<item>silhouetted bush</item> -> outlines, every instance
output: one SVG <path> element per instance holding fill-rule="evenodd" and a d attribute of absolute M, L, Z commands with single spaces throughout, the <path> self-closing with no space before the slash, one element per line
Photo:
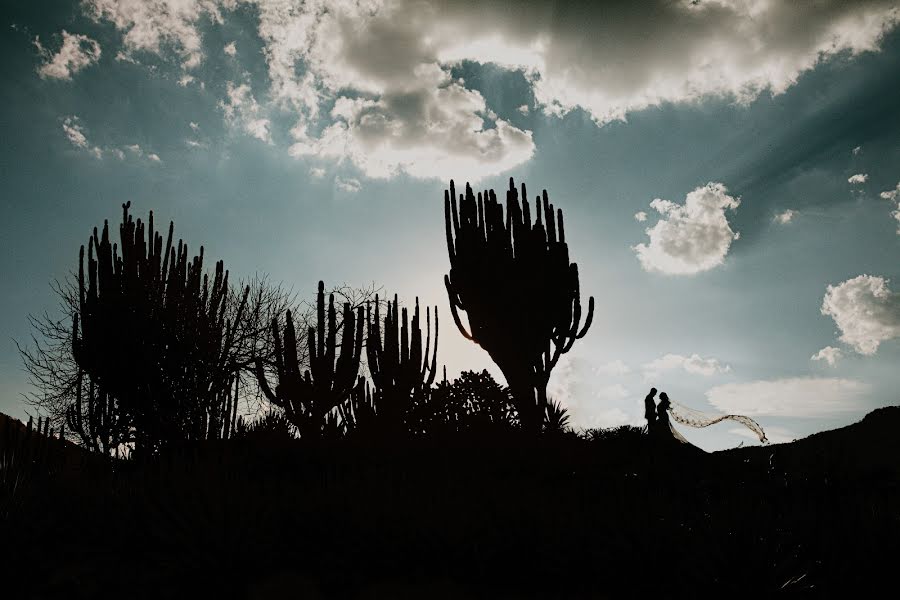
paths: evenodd
<path fill-rule="evenodd" d="M 508 389 L 497 383 L 487 371 L 478 372 L 464 371 L 451 383 L 445 379 L 432 388 L 429 394 L 420 396 L 417 400 L 412 412 L 411 420 L 414 432 L 420 435 L 441 435 L 460 433 L 500 434 L 505 429 L 512 429 L 518 426 L 516 410 Z"/>

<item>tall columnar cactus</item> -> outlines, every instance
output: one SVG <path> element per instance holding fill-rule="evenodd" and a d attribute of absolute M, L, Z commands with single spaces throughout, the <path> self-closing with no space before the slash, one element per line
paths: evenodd
<path fill-rule="evenodd" d="M 241 320 L 247 301 L 248 287 L 234 305 L 222 261 L 217 262 L 212 282 L 203 269 L 203 247 L 198 255 L 189 260 L 187 245 L 181 241 L 173 248 L 173 223 L 169 225 L 166 241 L 154 230 L 152 211 L 147 226 L 128 215 L 129 203 L 124 204 L 119 245 L 110 241 L 108 222 L 99 236 L 96 227 L 89 241 L 85 265 L 85 247 L 81 246 L 78 275 L 79 309 L 73 324 L 73 357 L 92 388 L 86 406 L 79 400 L 69 409 L 68 422 L 75 430 L 95 439 L 89 446 L 112 443 L 134 444 L 136 450 L 152 452 L 163 445 L 184 440 L 220 437 L 229 430 L 236 404 L 231 391 L 238 373 L 231 361 L 237 324 Z M 116 432 L 107 431 L 115 420 Z"/>
<path fill-rule="evenodd" d="M 454 320 L 461 333 L 484 348 L 503 372 L 513 393 L 522 427 L 539 432 L 547 419 L 549 406 L 546 390 L 550 374 L 562 354 L 570 350 L 575 341 L 586 334 L 593 316 L 594 298 L 590 298 L 585 323 L 581 328 L 582 311 L 577 264 L 570 263 L 562 212 L 549 203 L 546 189 L 535 201 L 535 219 L 533 223 L 524 183 L 521 187 L 522 203 L 511 178 L 506 200 L 506 215 L 493 190 L 475 195 L 467 183 L 465 195 L 460 195 L 458 208 L 454 182 L 445 193 L 445 215 L 446 237 L 451 267 L 445 281 Z M 464 327 L 459 314 L 461 310 L 466 312 L 469 328 Z"/>
<path fill-rule="evenodd" d="M 360 376 L 357 381 L 357 385 L 352 390 L 346 402 L 338 406 L 340 416 L 346 433 L 351 435 L 359 431 L 375 430 L 377 415 L 374 398 L 369 384 L 364 377 Z"/>
<path fill-rule="evenodd" d="M 426 307 L 426 333 L 424 351 L 418 297 L 410 324 L 406 307 L 400 310 L 396 294 L 393 301 L 387 303 L 387 312 L 383 321 L 383 337 L 379 299 L 376 295 L 374 319 L 372 319 L 371 308 L 367 306 L 367 364 L 375 387 L 374 399 L 378 420 L 382 427 L 394 435 L 404 429 L 409 412 L 416 398 L 427 393 L 435 378 L 438 340 L 438 315 L 436 306 L 434 312 L 434 338 L 432 347 L 431 324 L 431 309 Z"/>
<path fill-rule="evenodd" d="M 278 383 L 272 391 L 261 362 L 257 362 L 257 377 L 264 394 L 273 404 L 283 409 L 287 418 L 296 426 L 303 437 L 319 437 L 332 428 L 333 410 L 342 405 L 356 385 L 362 351 L 363 331 L 363 308 L 359 307 L 356 317 L 349 302 L 344 303 L 341 328 L 340 352 L 337 356 L 337 319 L 333 293 L 329 296 L 327 319 L 324 298 L 324 282 L 318 283 L 317 306 L 317 327 L 308 329 L 309 368 L 302 373 L 297 350 L 297 338 L 291 311 L 287 312 L 284 336 L 280 334 L 277 320 L 273 318 L 272 329 L 275 346 L 275 366 Z"/>

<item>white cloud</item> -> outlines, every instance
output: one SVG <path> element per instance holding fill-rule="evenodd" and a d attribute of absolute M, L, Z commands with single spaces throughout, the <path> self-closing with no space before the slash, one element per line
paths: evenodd
<path fill-rule="evenodd" d="M 262 110 L 253 95 L 249 85 L 245 83 L 238 85 L 232 82 L 227 82 L 226 88 L 227 98 L 219 103 L 219 108 L 223 111 L 226 121 L 233 126 L 237 126 L 246 133 L 264 142 L 272 143 L 269 119 L 260 116 Z"/>
<path fill-rule="evenodd" d="M 189 122 L 189 126 L 194 132 L 198 132 L 199 131 L 199 127 L 198 123 L 194 122 Z"/>
<path fill-rule="evenodd" d="M 186 139 L 185 142 L 186 145 L 192 148 L 205 148 L 206 146 L 207 145 L 197 140 L 190 139 Z"/>
<path fill-rule="evenodd" d="M 670 353 L 641 366 L 646 380 L 658 379 L 663 372 L 675 370 L 682 370 L 689 373 L 708 377 L 720 373 L 726 373 L 730 371 L 730 365 L 720 363 L 716 358 L 702 358 L 696 353 L 688 356 Z"/>
<path fill-rule="evenodd" d="M 117 62 L 125 62 L 136 65 L 142 64 L 131 56 L 122 51 L 118 51 L 114 57 Z"/>
<path fill-rule="evenodd" d="M 218 23 L 222 22 L 221 9 L 233 7 L 236 0 L 154 0 L 150 2 L 143 0 L 83 0 L 83 4 L 89 16 L 97 21 L 105 20 L 111 23 L 123 34 L 124 56 L 129 56 L 136 51 L 153 53 L 161 56 L 164 48 L 174 48 L 180 58 L 182 68 L 187 70 L 198 67 L 203 57 L 201 36 L 197 26 L 201 18 L 208 18 Z"/>
<path fill-rule="evenodd" d="M 185 87 L 195 81 L 195 77 L 189 74 L 183 74 L 178 80 L 178 86 Z"/>
<path fill-rule="evenodd" d="M 830 346 L 826 346 L 810 357 L 812 361 L 825 361 L 829 366 L 834 367 L 839 360 L 843 357 L 842 351 L 838 348 Z"/>
<path fill-rule="evenodd" d="M 900 235 L 900 181 L 893 190 L 888 190 L 880 193 L 880 197 L 886 200 L 897 202 L 897 206 L 891 213 L 892 217 L 898 222 L 897 229 L 897 234 Z"/>
<path fill-rule="evenodd" d="M 101 55 L 101 48 L 98 42 L 82 34 L 71 34 L 62 29 L 62 44 L 57 53 L 53 54 L 41 45 L 39 38 L 35 38 L 34 43 L 44 60 L 38 70 L 39 75 L 43 78 L 50 78 L 64 80 L 70 80 L 74 74 L 97 62 Z"/>
<path fill-rule="evenodd" d="M 68 116 L 63 121 L 62 126 L 65 136 L 73 146 L 87 152 L 96 158 L 101 160 L 104 155 L 110 155 L 121 161 L 125 160 L 128 155 L 138 158 L 144 157 L 151 162 L 162 163 L 161 158 L 155 153 L 147 152 L 137 144 L 124 145 L 120 147 L 108 146 L 101 147 L 90 143 L 86 135 L 85 130 L 78 116 Z"/>
<path fill-rule="evenodd" d="M 861 174 L 855 174 L 848 178 L 848 183 L 855 184 L 863 184 L 867 182 L 868 178 L 868 174 L 859 173 Z"/>
<path fill-rule="evenodd" d="M 899 181 L 894 189 L 881 192 L 880 195 L 881 198 L 887 200 L 892 201 L 900 199 L 900 183 Z"/>
<path fill-rule="evenodd" d="M 73 146 L 86 151 L 98 159 L 102 158 L 103 151 L 97 146 L 90 144 L 84 132 L 84 130 L 77 116 L 69 116 L 64 119 L 62 126 L 65 136 Z"/>
<path fill-rule="evenodd" d="M 723 263 L 733 240 L 740 236 L 732 230 L 725 215 L 725 210 L 735 210 L 741 202 L 728 194 L 726 187 L 720 183 L 710 183 L 688 193 L 683 205 L 660 199 L 653 200 L 650 205 L 664 217 L 653 227 L 646 230 L 650 240 L 648 244 L 640 244 L 633 247 L 643 268 L 648 271 L 656 271 L 668 274 L 693 274 L 709 270 Z"/>
<path fill-rule="evenodd" d="M 775 214 L 774 221 L 780 224 L 784 225 L 789 224 L 798 213 L 798 212 L 792 209 L 787 209 L 782 212 Z"/>
<path fill-rule="evenodd" d="M 643 407 L 639 400 L 632 395 L 629 389 L 619 383 L 608 385 L 595 385 L 597 381 L 596 372 L 604 367 L 612 371 L 622 371 L 625 366 L 621 361 L 615 361 L 598 368 L 585 359 L 563 355 L 548 384 L 548 397 L 561 403 L 568 411 L 573 425 L 577 427 L 611 427 L 631 423 L 640 423 Z"/>
<path fill-rule="evenodd" d="M 523 115 L 527 115 L 530 113 L 530 109 L 528 105 L 526 104 L 522 104 L 524 105 L 521 105 L 516 109 L 519 113 Z"/>
<path fill-rule="evenodd" d="M 773 380 L 761 380 L 743 383 L 734 383 L 717 386 L 707 391 L 706 396 L 710 404 L 725 413 L 750 416 L 805 417 L 825 417 L 863 409 L 862 401 L 871 388 L 868 384 L 855 380 L 835 378 L 796 377 Z"/>
<path fill-rule="evenodd" d="M 634 417 L 630 415 L 620 408 L 615 407 L 596 410 L 584 418 L 583 423 L 579 422 L 578 425 L 584 428 L 612 428 L 635 423 Z"/>
<path fill-rule="evenodd" d="M 63 123 L 63 129 L 66 136 L 73 145 L 80 148 L 88 148 L 88 142 L 81 126 L 78 122 L 78 118 L 73 116 L 74 117 L 66 117 Z"/>
<path fill-rule="evenodd" d="M 859 154 L 861 151 L 861 146 L 857 146 L 852 149 L 852 153 L 854 156 Z"/>
<path fill-rule="evenodd" d="M 822 315 L 831 316 L 841 333 L 839 340 L 849 345 L 858 353 L 866 355 L 874 354 L 882 342 L 900 337 L 900 293 L 892 292 L 888 287 L 889 280 L 877 276 L 861 275 L 834 286 L 828 285 L 821 309 Z"/>
<path fill-rule="evenodd" d="M 310 176 L 316 179 L 322 179 L 326 174 L 326 169 L 319 167 L 314 167 L 310 169 Z"/>
<path fill-rule="evenodd" d="M 594 370 L 597 374 L 612 376 L 621 376 L 631 372 L 631 368 L 621 360 L 617 359 L 608 363 L 595 367 Z"/>
<path fill-rule="evenodd" d="M 634 214 L 634 219 L 639 222 L 645 222 L 647 219 L 647 213 L 644 211 L 640 211 Z"/>
<path fill-rule="evenodd" d="M 630 396 L 629 390 L 619 383 L 602 387 L 597 390 L 596 395 L 597 398 L 605 402 L 612 402 L 624 400 Z"/>
<path fill-rule="evenodd" d="M 226 55 L 233 57 L 236 56 L 237 51 L 236 48 L 236 43 L 233 41 L 224 46 L 223 51 Z"/>
<path fill-rule="evenodd" d="M 361 190 L 361 184 L 356 178 L 343 178 L 339 176 L 336 176 L 334 181 L 337 189 L 349 193 L 355 193 Z"/>

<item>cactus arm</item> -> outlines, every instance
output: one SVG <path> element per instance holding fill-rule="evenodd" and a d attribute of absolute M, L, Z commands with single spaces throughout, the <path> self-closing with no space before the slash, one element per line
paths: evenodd
<path fill-rule="evenodd" d="M 474 341 L 472 334 L 470 334 L 462 324 L 458 311 L 459 303 L 456 299 L 457 296 L 451 284 L 449 275 L 445 275 L 444 279 L 444 283 L 451 300 L 450 303 L 451 313 L 455 323 L 461 334 L 467 339 L 471 341 Z"/>

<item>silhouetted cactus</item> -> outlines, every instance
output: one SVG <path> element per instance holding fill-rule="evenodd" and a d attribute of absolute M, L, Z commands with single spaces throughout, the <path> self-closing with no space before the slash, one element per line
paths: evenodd
<path fill-rule="evenodd" d="M 117 401 L 95 385 L 94 381 L 89 379 L 85 390 L 85 376 L 80 372 L 76 383 L 75 402 L 66 410 L 66 421 L 71 429 L 77 434 L 83 446 L 92 451 L 108 455 L 114 454 L 117 449 L 129 439 L 130 425 L 127 414 L 117 406 Z"/>
<path fill-rule="evenodd" d="M 339 412 L 347 434 L 352 434 L 356 431 L 370 431 L 374 428 L 377 416 L 375 401 L 369 383 L 364 377 L 360 376 L 347 401 L 339 406 Z"/>
<path fill-rule="evenodd" d="M 445 193 L 445 215 L 446 237 L 451 267 L 445 281 L 454 320 L 462 335 L 482 346 L 501 369 L 515 397 L 519 418 L 524 428 L 534 432 L 540 431 L 549 414 L 546 389 L 550 374 L 562 354 L 570 350 L 575 341 L 585 335 L 591 323 L 594 303 L 591 296 L 583 328 L 577 265 L 570 262 L 561 209 L 555 212 L 544 190 L 542 198 L 536 198 L 536 220 L 532 222 L 525 186 L 521 186 L 522 203 L 511 178 L 506 200 L 506 215 L 493 190 L 475 196 L 467 183 L 465 195 L 460 195 L 458 209 L 454 182 Z M 469 331 L 460 319 L 459 310 L 467 312 Z"/>
<path fill-rule="evenodd" d="M 339 425 L 333 412 L 347 399 L 356 384 L 362 352 L 363 328 L 363 308 L 359 308 L 355 318 L 349 302 L 344 304 L 339 356 L 337 353 L 337 317 L 334 305 L 334 295 L 330 293 L 327 314 L 327 324 L 324 297 L 324 284 L 321 280 L 318 285 L 317 304 L 317 327 L 308 330 L 309 368 L 302 374 L 297 349 L 297 338 L 291 313 L 287 312 L 286 324 L 283 339 L 278 329 L 277 319 L 273 319 L 272 330 L 275 343 L 275 363 L 277 382 L 275 389 L 271 389 L 261 362 L 257 362 L 257 377 L 264 394 L 271 403 L 283 409 L 288 420 L 297 427 L 302 437 L 320 437 L 329 432 L 335 433 Z"/>
<path fill-rule="evenodd" d="M 374 386 L 374 399 L 378 420 L 382 428 L 393 434 L 399 433 L 406 428 L 408 415 L 415 399 L 427 393 L 435 378 L 438 340 L 438 314 L 435 306 L 434 338 L 432 347 L 430 308 L 426 308 L 426 333 L 424 351 L 418 297 L 411 323 L 406 308 L 400 309 L 396 294 L 392 303 L 388 301 L 386 314 L 383 321 L 383 338 L 379 299 L 376 295 L 374 321 L 370 310 L 367 306 L 367 340 L 366 344 L 367 364 Z"/>
<path fill-rule="evenodd" d="M 187 245 L 180 241 L 175 249 L 172 242 L 174 224 L 170 224 L 166 241 L 154 230 L 152 211 L 147 226 L 128 215 L 129 203 L 124 204 L 119 246 L 110 241 L 107 222 L 99 236 L 96 227 L 89 241 L 86 265 L 84 245 L 79 257 L 78 292 L 79 311 L 74 320 L 72 345 L 75 362 L 90 384 L 87 404 L 79 400 L 67 413 L 69 424 L 90 447 L 112 449 L 113 445 L 134 443 L 135 450 L 152 452 L 171 442 L 227 436 L 232 427 L 236 405 L 233 389 L 238 372 L 231 360 L 236 326 L 246 306 L 249 288 L 245 289 L 235 311 L 229 316 L 230 289 L 222 261 L 217 262 L 212 282 L 203 271 L 203 250 L 189 261 Z"/>

